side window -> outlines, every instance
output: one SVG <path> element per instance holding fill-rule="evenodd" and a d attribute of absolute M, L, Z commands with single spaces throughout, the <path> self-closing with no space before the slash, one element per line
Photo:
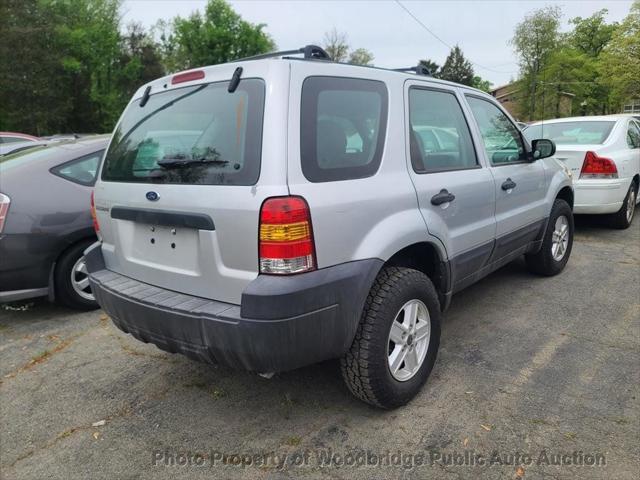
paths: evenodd
<path fill-rule="evenodd" d="M 302 90 L 301 117 L 301 162 L 304 175 L 310 182 L 321 182 L 363 178 L 375 174 L 381 162 L 387 119 L 387 91 L 384 83 L 376 81 L 334 77 L 309 77 L 304 82 Z"/>
<path fill-rule="evenodd" d="M 490 101 L 471 96 L 466 96 L 473 114 L 479 127 L 487 155 L 493 165 L 497 165 L 513 163 L 523 161 L 527 158 L 521 136 L 518 129 L 500 109 Z"/>
<path fill-rule="evenodd" d="M 98 169 L 104 150 L 102 150 L 67 162 L 52 168 L 50 171 L 54 174 L 66 179 L 83 185 L 90 186 L 95 184 Z"/>
<path fill-rule="evenodd" d="M 20 143 L 32 141 L 27 138 L 20 137 L 6 136 L 5 136 L 0 139 L 1 144 L 2 143 Z"/>
<path fill-rule="evenodd" d="M 640 148 L 640 129 L 635 121 L 630 121 L 627 133 L 627 143 L 630 148 L 635 149 Z"/>
<path fill-rule="evenodd" d="M 410 146 L 410 152 L 413 169 L 418 173 L 424 173 L 449 170 L 472 168 L 477 166 L 477 161 L 470 133 L 464 115 L 456 97 L 454 93 L 413 87 L 409 90 Z"/>

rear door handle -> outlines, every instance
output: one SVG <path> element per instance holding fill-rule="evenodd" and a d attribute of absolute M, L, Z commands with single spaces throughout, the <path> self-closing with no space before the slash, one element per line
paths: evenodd
<path fill-rule="evenodd" d="M 516 183 L 509 178 L 504 182 L 502 183 L 501 188 L 505 191 L 510 190 L 516 187 Z"/>
<path fill-rule="evenodd" d="M 446 189 L 442 189 L 438 194 L 434 195 L 431 199 L 431 204 L 436 205 L 440 205 L 445 203 L 452 202 L 455 198 L 455 194 L 454 196 L 451 192 L 450 194 Z"/>

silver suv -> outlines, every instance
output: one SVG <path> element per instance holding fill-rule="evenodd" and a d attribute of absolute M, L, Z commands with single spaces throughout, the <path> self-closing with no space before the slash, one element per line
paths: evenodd
<path fill-rule="evenodd" d="M 531 271 L 547 276 L 559 273 L 569 259 L 573 235 L 571 174 L 552 158 L 554 146 L 550 140 L 527 141 L 494 98 L 477 90 L 418 74 L 332 63 L 318 47 L 305 47 L 302 58 L 291 58 L 292 51 L 188 71 L 156 80 L 141 88 L 134 96 L 115 129 L 95 191 L 93 214 L 100 241 L 86 251 L 91 284 L 97 300 L 121 330 L 167 351 L 265 374 L 288 370 L 339 357 L 344 378 L 352 394 L 373 405 L 389 409 L 404 404 L 418 392 L 433 368 L 439 344 L 441 317 L 453 294 L 523 254 Z"/>

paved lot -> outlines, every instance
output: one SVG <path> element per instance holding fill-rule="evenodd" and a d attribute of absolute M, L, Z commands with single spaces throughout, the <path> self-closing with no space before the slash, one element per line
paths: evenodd
<path fill-rule="evenodd" d="M 601 226 L 596 219 L 580 219 L 573 254 L 565 273 L 549 279 L 530 277 L 521 261 L 508 266 L 455 297 L 446 318 L 438 361 L 428 385 L 411 404 L 393 412 L 379 412 L 351 398 L 342 383 L 333 361 L 266 379 L 245 373 L 199 364 L 140 343 L 117 330 L 102 312 L 78 313 L 40 302 L 25 311 L 0 311 L 0 339 L 1 477 L 9 479 L 61 478 L 210 478 L 466 478 L 484 475 L 491 478 L 637 478 L 640 467 L 640 220 L 628 231 L 613 231 Z M 552 465 L 557 454 L 568 454 L 561 460 L 586 463 L 603 454 L 606 466 Z M 224 466 L 222 455 L 240 454 L 246 457 L 228 457 Z M 333 464 L 323 464 L 333 453 Z M 104 419 L 105 425 L 91 426 Z"/>

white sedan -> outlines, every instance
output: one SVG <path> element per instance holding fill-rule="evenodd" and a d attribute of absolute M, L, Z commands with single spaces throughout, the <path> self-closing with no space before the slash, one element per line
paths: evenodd
<path fill-rule="evenodd" d="M 557 147 L 555 158 L 565 164 L 572 171 L 575 194 L 574 214 L 608 214 L 611 225 L 617 228 L 628 228 L 632 221 L 638 199 L 638 193 L 640 182 L 640 121 L 630 115 L 609 115 L 566 118 L 534 123 L 523 132 L 528 139 L 545 138 L 553 140 Z"/>

